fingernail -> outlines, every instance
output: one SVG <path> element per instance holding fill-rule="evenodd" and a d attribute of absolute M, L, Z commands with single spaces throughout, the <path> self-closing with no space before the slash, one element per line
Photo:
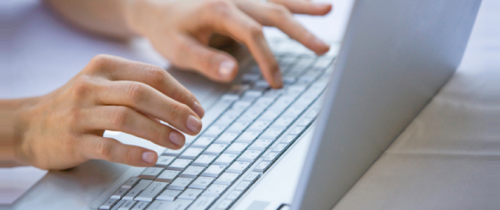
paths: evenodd
<path fill-rule="evenodd" d="M 198 117 L 202 118 L 203 117 L 205 112 L 202 106 L 197 102 L 195 102 L 193 106 L 193 110 L 198 116 Z"/>
<path fill-rule="evenodd" d="M 235 67 L 235 63 L 232 61 L 227 60 L 222 62 L 221 61 L 219 68 L 219 73 L 221 77 L 226 78 L 227 78 L 232 75 L 232 73 Z"/>
<path fill-rule="evenodd" d="M 142 159 L 144 162 L 151 163 L 155 163 L 156 161 L 156 154 L 155 152 L 147 151 L 142 154 Z"/>
<path fill-rule="evenodd" d="M 197 133 L 201 130 L 202 124 L 200 120 L 194 116 L 190 114 L 187 120 L 187 125 L 188 129 L 192 131 L 193 132 Z"/>
<path fill-rule="evenodd" d="M 276 71 L 274 77 L 275 82 L 277 86 L 281 87 L 283 86 L 283 82 L 282 78 L 281 73 L 280 71 Z"/>
<path fill-rule="evenodd" d="M 171 132 L 169 136 L 171 142 L 177 145 L 182 147 L 184 143 L 183 140 L 183 136 L 179 133 L 175 132 Z"/>
<path fill-rule="evenodd" d="M 328 3 L 316 2 L 312 4 L 317 8 L 323 9 L 321 8 L 332 5 Z"/>
<path fill-rule="evenodd" d="M 318 38 L 316 38 L 315 41 L 316 44 L 319 45 L 328 46 L 328 44 Z"/>

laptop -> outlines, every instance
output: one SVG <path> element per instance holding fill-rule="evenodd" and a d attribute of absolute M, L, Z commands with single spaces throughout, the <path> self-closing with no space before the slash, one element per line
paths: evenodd
<path fill-rule="evenodd" d="M 90 209 L 131 209 L 138 210 L 185 209 L 194 210 L 211 209 L 285 210 L 333 209 L 336 204 L 418 114 L 454 73 L 461 61 L 481 0 L 383 0 L 379 1 L 357 0 L 354 4 L 346 32 L 339 51 L 318 57 L 302 50 L 293 41 L 285 39 L 270 41 L 284 76 L 285 88 L 277 90 L 269 88 L 269 84 L 263 79 L 255 62 L 248 56 L 241 60 L 242 75 L 235 85 L 224 91 L 220 91 L 210 96 L 212 101 L 203 120 L 204 128 L 200 134 L 187 140 L 185 146 L 179 150 L 166 149 L 160 155 L 155 167 L 143 168 L 131 167 L 90 205 Z"/>

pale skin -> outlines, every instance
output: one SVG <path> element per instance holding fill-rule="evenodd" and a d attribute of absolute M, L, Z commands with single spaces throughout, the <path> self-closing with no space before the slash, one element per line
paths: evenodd
<path fill-rule="evenodd" d="M 65 169 L 73 167 L 92 159 L 100 159 L 142 167 L 153 166 L 158 158 L 155 152 L 144 148 L 123 144 L 113 139 L 102 137 L 105 130 L 122 131 L 148 140 L 167 148 L 178 149 L 184 145 L 186 135 L 197 135 L 202 128 L 201 119 L 205 112 L 196 98 L 170 75 L 159 67 L 107 55 L 98 55 L 91 60 L 83 70 L 62 87 L 46 95 L 31 98 L 0 100 L 0 113 L 2 117 L 0 135 L 2 148 L 0 152 L 0 166 L 10 166 L 30 165 L 43 169 Z M 73 24 L 90 32 L 115 38 L 128 39 L 137 36 L 143 36 L 149 39 L 157 51 L 177 67 L 195 71 L 215 81 L 228 82 L 234 78 L 238 70 L 238 64 L 231 55 L 208 46 L 208 42 L 214 33 L 225 35 L 246 46 L 254 57 L 265 78 L 273 88 L 280 88 L 283 84 L 277 63 L 265 41 L 261 26 L 275 26 L 319 55 L 327 52 L 330 48 L 294 20 L 292 14 L 324 15 L 330 12 L 332 5 L 316 3 L 305 0 L 274 0 L 266 2 L 251 0 L 182 0 L 176 1 L 154 0 L 47 0 L 48 5 L 61 16 Z M 168 123 L 163 125 L 160 120 Z"/>

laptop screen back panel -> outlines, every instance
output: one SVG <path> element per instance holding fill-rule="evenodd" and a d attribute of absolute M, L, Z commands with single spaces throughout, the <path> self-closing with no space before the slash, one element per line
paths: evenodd
<path fill-rule="evenodd" d="M 345 36 L 326 95 L 314 135 L 292 205 L 292 209 L 305 209 L 330 210 L 335 205 L 425 106 L 454 73 L 462 58 L 481 0 L 382 0 L 378 1 L 358 0 L 354 6 Z"/>

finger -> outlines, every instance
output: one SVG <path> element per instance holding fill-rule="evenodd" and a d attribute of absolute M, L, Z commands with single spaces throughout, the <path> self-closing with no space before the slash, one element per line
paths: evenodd
<path fill-rule="evenodd" d="M 170 125 L 181 131 L 191 135 L 195 135 L 199 133 L 202 127 L 201 121 L 194 112 L 186 105 L 178 102 L 164 95 L 157 90 L 143 83 L 128 81 L 113 81 L 105 84 L 97 94 L 97 98 L 98 102 L 104 105 L 109 105 L 126 106 L 139 111 L 140 112 L 168 123 Z"/>
<path fill-rule="evenodd" d="M 259 2 L 245 1 L 244 4 L 246 5 L 241 7 L 243 11 L 264 25 L 270 26 L 274 26 L 278 28 L 285 33 L 291 38 L 296 40 L 319 55 L 323 54 L 329 51 L 329 46 L 311 33 L 306 29 L 298 22 L 294 18 L 288 9 L 283 6 L 276 4 L 263 4 Z"/>
<path fill-rule="evenodd" d="M 183 68 L 194 69 L 213 80 L 223 82 L 229 82 L 236 76 L 238 68 L 237 60 L 225 52 L 209 48 L 202 45 L 192 38 L 184 35 L 178 35 L 177 40 L 176 55 L 172 61 L 173 64 Z"/>
<path fill-rule="evenodd" d="M 274 88 L 279 88 L 283 86 L 281 75 L 278 64 L 268 46 L 263 33 L 261 25 L 240 10 L 234 5 L 225 1 L 219 1 L 215 8 L 206 9 L 204 14 L 199 17 L 208 22 L 211 27 L 218 32 L 229 35 L 234 39 L 244 43 L 249 49 L 261 69 L 264 77 L 270 84 Z"/>
<path fill-rule="evenodd" d="M 306 1 L 298 0 L 270 0 L 267 2 L 270 2 L 282 5 L 289 9 L 292 13 L 300 14 L 317 15 L 325 15 L 329 13 L 332 9 L 332 5 L 327 3 L 315 2 Z"/>
<path fill-rule="evenodd" d="M 154 151 L 136 146 L 128 145 L 123 144 L 114 139 L 96 136 L 88 135 L 84 140 L 82 144 L 81 150 L 84 156 L 90 159 L 100 159 L 118 163 L 141 167 L 145 167 L 152 166 L 156 163 L 158 156 Z"/>
<path fill-rule="evenodd" d="M 101 55 L 95 57 L 91 62 L 99 68 L 102 73 L 106 74 L 107 77 L 112 80 L 123 80 L 134 81 L 144 83 L 152 87 L 173 99 L 190 107 L 200 118 L 204 116 L 204 111 L 199 102 L 191 92 L 183 86 L 165 70 L 156 66 L 144 63 L 132 61 L 117 57 L 105 55 Z"/>
<path fill-rule="evenodd" d="M 82 114 L 83 118 L 81 127 L 86 130 L 105 130 L 120 131 L 142 138 L 149 140 L 159 145 L 170 148 L 175 149 L 181 148 L 185 142 L 185 138 L 183 134 L 170 127 L 141 114 L 134 110 L 123 106 L 99 106 L 88 110 L 84 110 Z"/>

